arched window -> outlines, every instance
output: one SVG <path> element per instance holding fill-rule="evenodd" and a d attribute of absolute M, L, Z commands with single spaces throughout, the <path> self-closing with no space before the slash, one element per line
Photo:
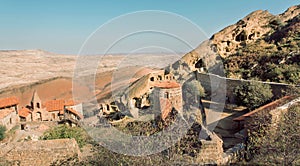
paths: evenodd
<path fill-rule="evenodd" d="M 37 103 L 37 108 L 40 108 L 40 103 Z"/>

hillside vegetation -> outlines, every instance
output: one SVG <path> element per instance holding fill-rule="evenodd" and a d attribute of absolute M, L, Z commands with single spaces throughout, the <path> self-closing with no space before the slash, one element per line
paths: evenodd
<path fill-rule="evenodd" d="M 256 77 L 263 81 L 268 81 L 295 84 L 300 84 L 300 13 L 300 6 L 295 6 L 290 8 L 283 14 L 276 16 L 272 15 L 266 11 L 258 11 L 251 14 L 240 21 L 236 24 L 226 28 L 213 36 L 212 40 L 215 42 L 220 54 L 223 58 L 223 61 L 227 77 L 249 79 Z M 231 39 L 227 37 L 231 35 Z M 220 43 L 227 43 L 225 44 L 218 44 Z M 265 24 L 261 24 L 262 21 Z M 236 32 L 241 32 L 237 34 Z"/>
<path fill-rule="evenodd" d="M 277 28 L 269 33 L 271 34 L 241 48 L 235 53 L 226 58 L 224 62 L 228 77 L 234 77 L 246 79 L 257 77 L 264 81 L 282 82 L 284 83 L 299 84 L 300 76 L 300 54 L 299 50 L 300 46 L 300 17 L 299 15 L 285 24 L 278 20 L 269 25 Z"/>

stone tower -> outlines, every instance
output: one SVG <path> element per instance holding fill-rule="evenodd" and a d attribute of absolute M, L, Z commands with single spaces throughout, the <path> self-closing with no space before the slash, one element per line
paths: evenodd
<path fill-rule="evenodd" d="M 43 108 L 42 107 L 42 103 L 40 97 L 38 95 L 37 91 L 35 90 L 33 94 L 32 99 L 30 105 L 32 113 L 32 121 L 43 121 L 48 119 L 48 115 L 49 116 L 47 111 Z"/>
<path fill-rule="evenodd" d="M 36 90 L 35 90 L 32 97 L 31 104 L 31 108 L 33 111 L 39 109 L 41 109 L 41 102 L 42 104 L 40 97 L 38 95 Z"/>

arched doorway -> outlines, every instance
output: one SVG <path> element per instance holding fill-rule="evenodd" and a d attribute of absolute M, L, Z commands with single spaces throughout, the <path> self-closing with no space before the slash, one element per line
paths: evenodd
<path fill-rule="evenodd" d="M 41 112 L 37 112 L 36 115 L 37 122 L 38 121 L 42 121 L 42 116 Z"/>

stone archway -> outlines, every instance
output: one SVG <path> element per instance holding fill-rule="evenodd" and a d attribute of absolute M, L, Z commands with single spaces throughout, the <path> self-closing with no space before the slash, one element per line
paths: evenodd
<path fill-rule="evenodd" d="M 42 121 L 42 113 L 41 112 L 37 112 L 36 115 L 36 120 L 38 121 Z"/>

